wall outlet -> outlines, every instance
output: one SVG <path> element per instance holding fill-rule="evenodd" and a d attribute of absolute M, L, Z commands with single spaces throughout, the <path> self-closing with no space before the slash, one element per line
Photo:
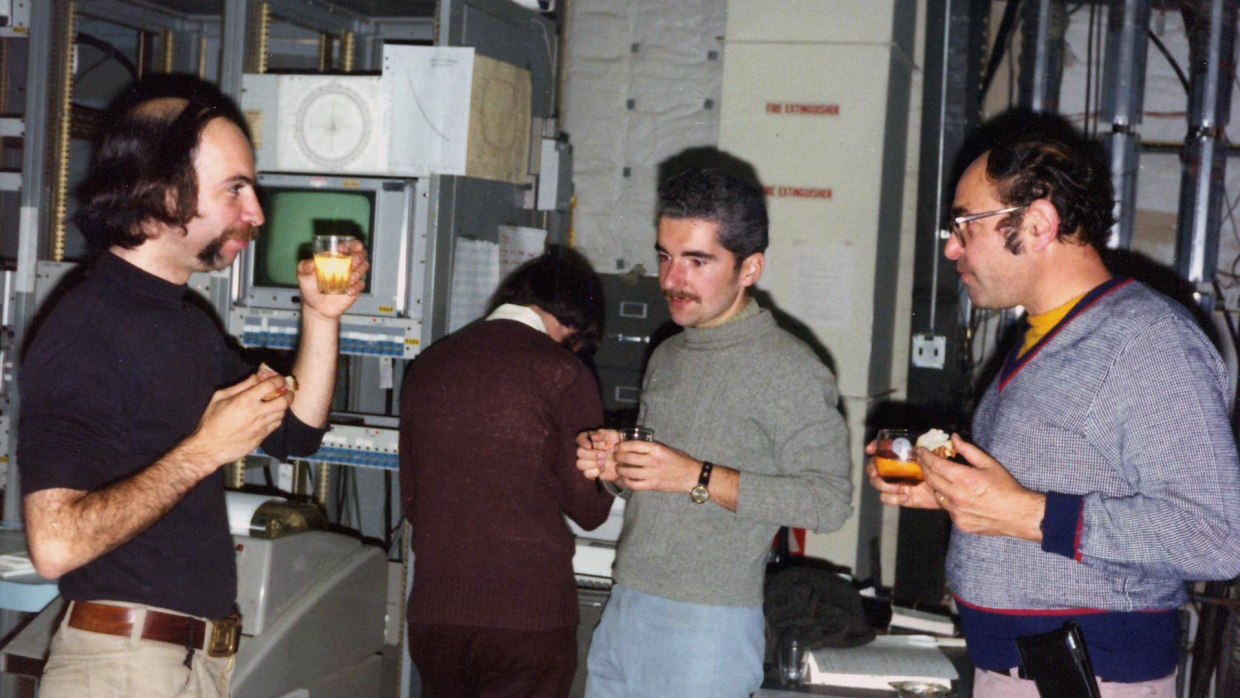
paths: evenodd
<path fill-rule="evenodd" d="M 913 346 L 912 362 L 915 367 L 941 370 L 945 367 L 946 347 L 946 337 L 939 335 L 919 334 L 912 337 Z"/>

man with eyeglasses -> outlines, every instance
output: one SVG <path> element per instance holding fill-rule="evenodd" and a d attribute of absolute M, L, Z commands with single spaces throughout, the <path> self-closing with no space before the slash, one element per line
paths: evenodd
<path fill-rule="evenodd" d="M 1082 627 L 1102 696 L 1174 696 L 1179 627 L 1176 609 L 1187 600 L 1185 580 L 1230 579 L 1240 573 L 1240 467 L 1229 421 L 1230 384 L 1224 363 L 1186 310 L 1138 281 L 1112 276 L 1102 259 L 1112 222 L 1108 171 L 1093 164 L 1082 143 L 1029 139 L 997 146 L 968 166 L 957 186 L 945 256 L 954 262 L 973 303 L 980 308 L 1024 308 L 1029 321 L 1023 343 L 1010 353 L 972 418 L 974 443 L 951 437 L 966 466 L 918 449 L 926 481 L 914 486 L 885 483 L 868 463 L 867 474 L 885 504 L 945 510 L 954 522 L 946 569 L 976 673 L 974 697 L 1039 696 L 1033 681 L 1024 678 L 1015 638 L 1050 631 L 1073 619 Z"/>

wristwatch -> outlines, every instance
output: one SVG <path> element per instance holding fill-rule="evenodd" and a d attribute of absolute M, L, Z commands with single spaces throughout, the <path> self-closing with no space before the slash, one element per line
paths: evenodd
<path fill-rule="evenodd" d="M 704 461 L 701 470 L 698 482 L 690 491 L 690 497 L 693 502 L 699 504 L 707 502 L 710 496 L 708 486 L 712 470 L 714 466 L 710 461 Z"/>

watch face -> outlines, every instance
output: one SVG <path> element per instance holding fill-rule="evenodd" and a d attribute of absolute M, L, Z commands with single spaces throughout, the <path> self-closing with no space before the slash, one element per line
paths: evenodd
<path fill-rule="evenodd" d="M 705 486 L 698 484 L 690 492 L 691 499 L 696 503 L 705 503 L 709 498 L 709 492 Z"/>

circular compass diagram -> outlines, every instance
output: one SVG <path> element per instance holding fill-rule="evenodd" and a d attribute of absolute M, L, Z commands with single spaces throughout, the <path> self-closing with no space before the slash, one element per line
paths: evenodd
<path fill-rule="evenodd" d="M 369 108 L 361 95 L 352 89 L 337 82 L 315 88 L 305 96 L 297 107 L 295 132 L 297 144 L 306 158 L 319 165 L 330 168 L 337 168 L 347 165 L 363 151 L 371 135 L 371 128 Z"/>

